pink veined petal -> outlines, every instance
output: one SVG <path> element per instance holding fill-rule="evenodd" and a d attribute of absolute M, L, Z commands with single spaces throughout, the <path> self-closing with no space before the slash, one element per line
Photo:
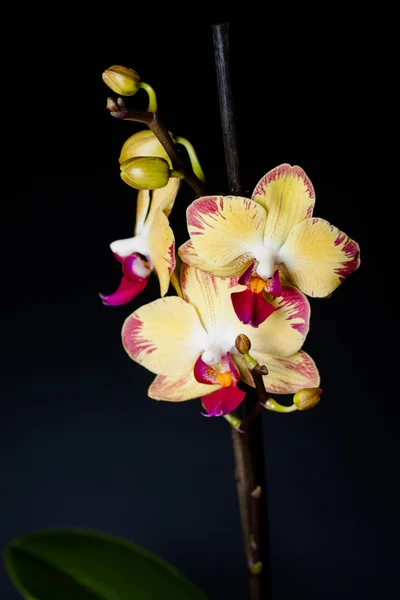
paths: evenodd
<path fill-rule="evenodd" d="M 258 328 L 247 331 L 247 326 L 243 324 L 241 333 L 248 335 L 252 344 L 252 351 L 255 350 L 278 356 L 290 356 L 299 350 L 303 344 L 309 329 L 310 311 L 310 306 L 308 300 L 300 291 L 293 287 L 289 286 L 285 286 L 282 290 L 282 295 L 277 298 L 271 298 L 270 302 L 276 309 Z"/>
<path fill-rule="evenodd" d="M 204 362 L 200 356 L 197 360 L 194 367 L 194 376 L 197 382 L 205 384 L 219 384 L 219 381 L 217 377 L 217 372 L 214 366 L 209 365 Z"/>
<path fill-rule="evenodd" d="M 292 227 L 311 216 L 315 202 L 315 195 L 312 183 L 302 168 L 284 163 L 278 166 L 267 173 L 258 183 L 251 198 L 264 207 L 268 215 L 264 235 L 264 240 L 274 240 L 280 246 L 284 243 Z"/>
<path fill-rule="evenodd" d="M 219 327 L 222 323 L 236 334 L 232 338 L 232 343 L 240 331 L 237 331 L 239 324 L 236 316 L 231 306 L 229 297 L 230 293 L 237 283 L 237 277 L 216 277 L 211 273 L 205 272 L 197 268 L 183 264 L 181 271 L 181 283 L 183 298 L 192 305 L 200 316 L 202 322 L 207 331 L 214 330 Z"/>
<path fill-rule="evenodd" d="M 133 282 L 142 281 L 148 278 L 150 270 L 146 264 L 138 255 L 134 254 L 123 259 L 122 264 L 123 273 L 129 280 Z"/>
<path fill-rule="evenodd" d="M 186 243 L 179 247 L 178 253 L 183 262 L 188 265 L 196 267 L 204 271 L 213 273 L 213 275 L 223 277 L 235 277 L 240 275 L 247 267 L 250 263 L 254 262 L 254 258 L 248 254 L 244 254 L 226 265 L 222 267 L 216 267 L 215 265 L 211 265 L 200 259 L 193 246 L 192 240 L 188 240 Z"/>
<path fill-rule="evenodd" d="M 256 328 L 268 318 L 276 309 L 274 306 L 265 299 L 262 293 L 257 294 L 253 292 L 248 288 L 239 292 L 234 292 L 231 294 L 232 304 L 236 314 L 240 321 L 244 324 L 248 324 L 253 327 Z"/>
<path fill-rule="evenodd" d="M 159 375 L 155 378 L 148 390 L 148 394 L 150 398 L 169 402 L 180 402 L 202 397 L 204 393 L 207 394 L 219 389 L 220 385 L 206 385 L 196 381 L 192 369 L 187 375 L 178 377 L 171 376 Z"/>
<path fill-rule="evenodd" d="M 233 196 L 211 196 L 199 198 L 192 202 L 187 209 L 187 225 L 194 249 L 202 261 L 217 267 L 225 266 L 234 261 L 243 255 L 248 255 L 256 247 L 262 244 L 263 237 L 267 216 L 265 209 L 256 202 L 243 197 Z"/>
<path fill-rule="evenodd" d="M 251 353 L 253 357 L 260 364 L 265 364 L 269 370 L 268 375 L 263 377 L 264 382 L 267 392 L 277 394 L 290 394 L 295 393 L 301 389 L 311 387 L 319 387 L 320 383 L 320 376 L 316 365 L 313 359 L 304 351 L 300 351 L 289 357 L 279 357 L 265 354 L 255 351 Z"/>
<path fill-rule="evenodd" d="M 126 304 L 131 301 L 144 290 L 148 282 L 148 278 L 135 281 L 130 280 L 123 274 L 118 288 L 112 295 L 105 295 L 98 293 L 104 305 L 109 306 L 118 306 Z"/>
<path fill-rule="evenodd" d="M 250 278 L 254 268 L 254 260 L 242 274 L 239 278 L 238 280 L 238 284 L 242 285 L 246 285 Z"/>
<path fill-rule="evenodd" d="M 319 373 L 314 361 L 308 354 L 303 351 L 298 352 L 289 357 L 280 357 L 256 351 L 252 348 L 251 353 L 252 357 L 261 365 L 265 365 L 268 369 L 268 375 L 263 377 L 265 386 L 268 393 L 281 394 L 292 394 L 304 388 L 320 387 L 320 378 Z M 255 387 L 254 381 L 242 355 L 236 353 L 234 360 L 240 371 L 242 381 L 250 386 Z"/>
<path fill-rule="evenodd" d="M 282 286 L 278 269 L 276 269 L 273 276 L 272 276 L 271 280 L 269 280 L 266 286 L 265 291 L 269 293 L 272 297 L 277 297 L 281 296 L 282 292 Z"/>
<path fill-rule="evenodd" d="M 204 348 L 206 334 L 195 308 L 177 296 L 171 296 L 159 299 L 140 307 L 128 317 L 123 324 L 121 333 L 123 345 L 130 358 L 157 375 L 166 375 L 174 377 L 182 377 L 193 371 L 194 364 Z"/>
<path fill-rule="evenodd" d="M 228 387 L 224 387 L 208 395 L 201 398 L 202 403 L 207 412 L 206 416 L 210 417 L 215 416 L 221 416 L 229 413 L 236 409 L 243 400 L 246 394 L 246 392 L 242 390 L 235 384 Z"/>
<path fill-rule="evenodd" d="M 280 258 L 286 269 L 288 275 L 292 282 L 304 293 L 313 297 L 325 297 L 331 294 L 340 284 L 343 280 L 360 266 L 360 250 L 358 244 L 337 228 L 324 219 L 318 218 L 308 218 L 292 228 L 285 243 L 279 251 Z"/>

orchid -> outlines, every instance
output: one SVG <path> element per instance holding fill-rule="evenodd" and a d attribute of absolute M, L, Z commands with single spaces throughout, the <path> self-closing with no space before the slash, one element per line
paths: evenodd
<path fill-rule="evenodd" d="M 225 417 L 218 423 L 231 431 L 234 469 L 250 600 L 266 600 L 271 597 L 267 502 L 268 487 L 264 459 L 262 412 L 291 413 L 307 411 L 318 406 L 321 399 L 320 376 L 315 362 L 303 349 L 310 325 L 310 305 L 307 297 L 328 297 L 360 264 L 358 244 L 326 220 L 313 217 L 315 198 L 314 187 L 302 167 L 282 163 L 259 180 L 250 198 L 239 196 L 241 185 L 229 74 L 228 23 L 213 24 L 213 39 L 228 188 L 231 195 L 213 195 L 193 146 L 185 137 L 173 134 L 160 118 L 155 90 L 133 69 L 114 64 L 103 72 L 103 81 L 118 97 L 107 97 L 106 108 L 114 119 L 146 126 L 126 139 L 119 156 L 120 176 L 124 184 L 137 191 L 134 236 L 114 241 L 109 245 L 123 272 L 118 288 L 110 295 L 98 294 L 106 306 L 119 306 L 130 302 L 146 288 L 152 272 L 158 277 L 161 297 L 139 307 L 122 323 L 122 346 L 131 359 L 155 375 L 147 393 L 150 398 L 171 403 L 199 399 L 205 417 Z M 133 544 L 95 532 L 57 531 L 30 535 L 10 543 L 4 555 L 11 577 L 25 598 L 89 598 L 173 598 L 177 600 L 206 600 L 206 596 L 166 563 Z M 185 210 L 189 239 L 175 254 L 175 237 L 168 220 L 182 181 L 189 185 L 195 198 Z M 208 113 L 203 106 L 197 116 L 183 85 L 175 106 L 181 105 L 206 128 Z M 119 96 L 131 98 L 139 92 L 148 96 L 147 110 L 137 110 Z M 290 404 L 281 404 L 269 394 L 294 395 Z M 206 132 L 204 149 L 213 146 L 213 132 Z M 176 294 L 166 296 L 171 284 Z M 271 109 L 267 105 L 264 116 L 267 120 Z"/>
<path fill-rule="evenodd" d="M 301 350 L 309 328 L 310 309 L 307 298 L 294 287 L 286 286 L 279 298 L 273 299 L 274 313 L 257 329 L 241 324 L 237 317 L 229 300 L 230 294 L 239 288 L 237 277 L 219 277 L 191 266 L 182 265 L 180 282 L 183 297 L 171 296 L 156 300 L 139 308 L 125 320 L 122 330 L 122 337 L 124 348 L 132 359 L 157 375 L 148 392 L 149 398 L 174 402 L 200 398 L 208 416 L 219 416 L 232 412 L 243 400 L 245 393 L 237 384 L 241 380 L 254 387 L 253 380 L 242 357 L 235 348 L 235 338 L 243 332 L 251 341 L 253 358 L 268 367 L 268 376 L 263 377 L 267 391 L 278 393 L 294 393 L 302 388 L 319 387 L 318 371 L 311 357 Z"/>
<path fill-rule="evenodd" d="M 183 261 L 221 276 L 241 276 L 238 282 L 246 287 L 240 291 L 232 293 L 231 297 L 236 314 L 242 322 L 257 326 L 274 312 L 273 298 L 280 296 L 282 285 L 291 284 L 311 297 L 325 297 L 330 295 L 348 275 L 359 267 L 359 245 L 325 220 L 312 217 L 315 200 L 314 187 L 302 168 L 284 163 L 267 173 L 256 186 L 251 199 L 238 196 L 205 196 L 193 201 L 187 210 L 187 222 L 190 240 L 179 249 L 179 254 Z"/>
<path fill-rule="evenodd" d="M 137 197 L 135 236 L 111 242 L 110 247 L 116 259 L 122 263 L 122 278 L 116 291 L 110 295 L 99 294 L 104 304 L 110 306 L 116 306 L 128 303 L 144 290 L 151 272 L 155 271 L 159 279 L 161 296 L 165 295 L 168 290 L 171 276 L 175 266 L 175 241 L 173 232 L 169 225 L 168 217 L 174 204 L 180 185 L 180 180 L 176 178 L 170 178 L 167 186 L 152 191 L 139 189 Z"/>

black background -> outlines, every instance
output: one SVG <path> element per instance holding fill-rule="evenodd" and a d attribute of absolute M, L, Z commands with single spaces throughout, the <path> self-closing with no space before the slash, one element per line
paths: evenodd
<path fill-rule="evenodd" d="M 109 242 L 132 234 L 136 193 L 120 180 L 118 158 L 122 143 L 141 126 L 112 119 L 104 107 L 109 91 L 102 81 L 101 72 L 114 63 L 135 68 L 156 90 L 162 118 L 170 130 L 193 141 L 212 191 L 225 193 L 226 183 L 210 24 L 193 26 L 185 34 L 152 37 L 135 29 L 128 43 L 100 48 L 88 45 L 76 58 L 55 40 L 39 54 L 27 43 L 24 63 L 9 61 L 2 68 L 1 348 L 2 352 L 0 439 L 1 457 L 0 544 L 38 529 L 73 527 L 96 529 L 130 539 L 173 563 L 212 599 L 245 599 L 247 592 L 229 430 L 225 420 L 202 418 L 198 400 L 177 405 L 150 401 L 145 393 L 154 376 L 129 360 L 120 343 L 121 323 L 136 307 L 159 297 L 156 278 L 132 304 L 117 308 L 103 307 L 96 293 L 114 291 L 121 273 L 109 250 Z M 254 39 L 252 29 L 236 25 L 230 31 L 232 75 L 244 195 L 249 195 L 262 175 L 283 161 L 303 166 L 317 190 L 315 215 L 329 220 L 361 244 L 362 266 L 327 300 L 312 300 L 311 329 L 304 347 L 319 365 L 324 395 L 317 410 L 287 415 L 265 414 L 264 423 L 275 600 L 313 600 L 393 598 L 399 594 L 398 429 L 397 355 L 398 319 L 396 220 L 398 209 L 398 101 L 391 89 L 335 71 L 323 80 L 295 62 L 271 62 L 271 47 Z M 179 244 L 186 240 L 184 212 L 194 193 L 185 185 L 170 217 Z M 0 599 L 19 598 L 1 566 Z M 141 94 L 128 100 L 130 106 L 144 109 L 146 96 Z"/>

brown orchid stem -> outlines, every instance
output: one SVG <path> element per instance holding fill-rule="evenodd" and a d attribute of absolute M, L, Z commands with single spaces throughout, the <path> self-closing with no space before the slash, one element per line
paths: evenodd
<path fill-rule="evenodd" d="M 221 119 L 224 150 L 229 193 L 239 194 L 241 190 L 238 147 L 233 111 L 232 92 L 230 80 L 229 45 L 229 39 L 228 35 L 229 27 L 229 23 L 220 23 L 212 26 L 213 34 L 215 60 Z"/>
<path fill-rule="evenodd" d="M 174 169 L 183 172 L 187 183 L 192 187 L 198 197 L 206 195 L 207 191 L 204 184 L 193 172 L 188 170 L 178 155 L 175 145 L 167 129 L 161 121 L 157 112 L 151 112 L 132 110 L 125 110 L 118 112 L 110 113 L 117 118 L 123 120 L 139 122 L 147 125 L 161 143 L 171 160 Z"/>
<path fill-rule="evenodd" d="M 252 422 L 247 432 L 243 432 L 232 429 L 233 450 L 237 490 L 245 553 L 248 571 L 250 600 L 269 600 L 271 596 L 271 585 L 267 522 L 267 500 L 266 477 L 263 442 L 262 422 L 258 415 Z M 240 193 L 241 187 L 239 177 L 239 158 L 233 111 L 232 95 L 229 68 L 229 56 L 228 23 L 219 23 L 212 26 L 213 38 L 222 130 L 229 192 L 235 194 Z M 247 416 L 250 412 L 253 404 L 249 393 L 244 403 Z"/>

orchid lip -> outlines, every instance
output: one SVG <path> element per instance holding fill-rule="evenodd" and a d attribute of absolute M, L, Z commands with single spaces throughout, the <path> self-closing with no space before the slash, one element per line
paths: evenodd
<path fill-rule="evenodd" d="M 144 235 L 138 235 L 131 238 L 127 238 L 114 241 L 110 244 L 110 248 L 112 252 L 124 258 L 133 254 L 136 253 L 142 254 L 144 256 L 149 256 L 149 250 L 147 242 L 147 237 Z"/>

